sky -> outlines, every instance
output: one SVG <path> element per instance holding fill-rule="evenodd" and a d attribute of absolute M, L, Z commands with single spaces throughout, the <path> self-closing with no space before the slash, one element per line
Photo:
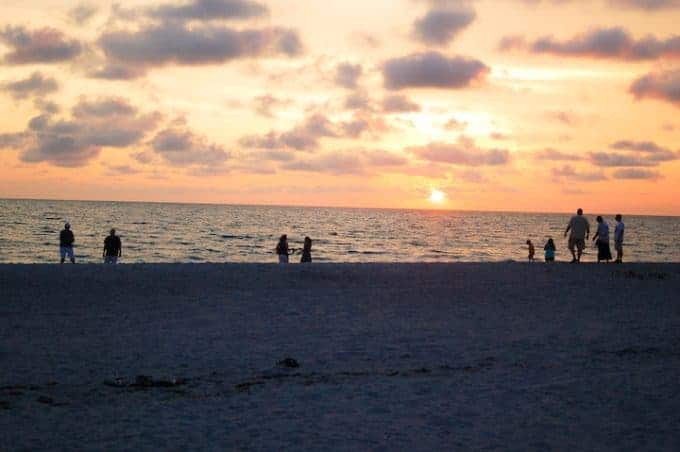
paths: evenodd
<path fill-rule="evenodd" d="M 0 198 L 32 198 L 517 211 L 570 212 L 582 206 L 587 212 L 680 215 L 680 0 L 194 0 L 128 1 L 3 0 L 0 10 Z"/>

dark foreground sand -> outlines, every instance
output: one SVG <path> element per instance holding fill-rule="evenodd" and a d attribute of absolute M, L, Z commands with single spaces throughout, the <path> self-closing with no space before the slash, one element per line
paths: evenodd
<path fill-rule="evenodd" d="M 467 450 L 680 450 L 680 264 L 568 265 L 503 263 L 499 264 L 441 264 L 211 265 L 71 265 L 0 266 L 0 450 L 93 449 L 118 450 L 162 449 Z M 299 368 L 276 366 L 286 356 L 299 361 Z"/>

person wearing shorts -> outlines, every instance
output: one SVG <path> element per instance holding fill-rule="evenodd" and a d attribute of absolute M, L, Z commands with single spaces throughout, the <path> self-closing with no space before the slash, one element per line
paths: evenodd
<path fill-rule="evenodd" d="M 579 263 L 585 246 L 585 242 L 589 235 L 589 222 L 583 215 L 583 210 L 579 208 L 576 215 L 572 217 L 564 233 L 565 238 L 569 232 L 568 246 L 573 258 L 571 263 Z"/>
<path fill-rule="evenodd" d="M 75 264 L 75 258 L 73 250 L 74 235 L 70 228 L 70 224 L 68 222 L 64 224 L 64 228 L 60 233 L 60 261 L 63 265 L 65 259 L 68 255 L 70 262 Z"/>

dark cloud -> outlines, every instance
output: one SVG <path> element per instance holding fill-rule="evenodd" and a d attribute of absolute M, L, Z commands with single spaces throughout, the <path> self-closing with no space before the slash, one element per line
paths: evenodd
<path fill-rule="evenodd" d="M 158 132 L 151 142 L 153 150 L 169 163 L 173 165 L 180 166 L 198 165 L 205 166 L 218 166 L 224 164 L 231 154 L 222 147 L 218 145 L 209 143 L 205 137 L 199 136 L 194 133 L 185 127 L 171 127 Z"/>
<path fill-rule="evenodd" d="M 36 108 L 43 113 L 50 114 L 54 114 L 59 113 L 60 109 L 59 105 L 53 102 L 40 98 L 35 98 L 34 104 Z"/>
<path fill-rule="evenodd" d="M 121 64 L 115 64 L 109 63 L 102 67 L 92 71 L 88 74 L 92 78 L 111 80 L 130 80 L 141 77 L 145 74 L 145 68 L 139 67 L 128 66 Z"/>
<path fill-rule="evenodd" d="M 633 151 L 649 153 L 660 154 L 670 152 L 670 150 L 666 148 L 662 147 L 651 141 L 641 141 L 621 140 L 614 143 L 609 146 L 613 149 Z"/>
<path fill-rule="evenodd" d="M 457 143 L 447 143 L 435 142 L 419 147 L 408 148 L 410 152 L 422 160 L 465 166 L 496 166 L 509 164 L 510 158 L 510 154 L 508 150 L 504 149 L 485 149 L 479 148 L 471 139 L 464 137 L 460 137 Z"/>
<path fill-rule="evenodd" d="M 451 89 L 464 88 L 476 81 L 483 79 L 489 71 L 488 67 L 480 61 L 459 56 L 453 57 L 448 57 L 437 52 L 429 52 L 412 54 L 404 57 L 388 60 L 383 67 L 384 84 L 387 89 L 396 90 L 406 88 L 447 88 Z"/>
<path fill-rule="evenodd" d="M 605 180 L 607 179 L 606 175 L 600 172 L 578 171 L 568 164 L 563 166 L 560 168 L 554 168 L 550 171 L 552 175 L 559 180 L 563 179 L 582 182 L 595 182 Z"/>
<path fill-rule="evenodd" d="M 419 19 L 414 22 L 414 33 L 417 38 L 426 44 L 443 45 L 447 44 L 461 31 L 474 21 L 476 15 L 473 10 L 460 9 L 456 10 L 440 9 L 432 9 L 425 16 Z"/>
<path fill-rule="evenodd" d="M 118 31 L 104 33 L 99 40 L 99 44 L 109 60 L 108 65 L 133 67 L 138 72 L 153 66 L 160 66 L 171 63 L 188 65 L 217 64 L 237 59 L 284 55 L 290 57 L 298 55 L 302 52 L 302 44 L 296 31 L 282 28 L 245 29 L 237 30 L 219 25 L 205 25 L 189 27 L 185 24 L 173 22 L 164 22 L 135 31 Z"/>
<path fill-rule="evenodd" d="M 572 154 L 559 151 L 552 148 L 547 148 L 534 154 L 534 158 L 537 160 L 560 161 L 574 161 L 581 160 L 581 157 Z"/>
<path fill-rule="evenodd" d="M 680 0 L 609 0 L 609 3 L 615 6 L 621 6 L 630 8 L 652 11 L 667 9 L 680 8 Z"/>
<path fill-rule="evenodd" d="M 383 112 L 390 113 L 396 113 L 419 112 L 421 109 L 420 105 L 412 101 L 407 97 L 403 95 L 389 95 L 384 98 L 382 104 L 382 108 Z"/>
<path fill-rule="evenodd" d="M 656 59 L 661 57 L 672 58 L 680 58 L 680 36 L 676 35 L 667 39 L 659 39 L 651 35 L 635 40 L 628 31 L 620 27 L 594 29 L 565 41 L 559 41 L 550 36 L 542 37 L 527 46 L 533 53 L 547 53 L 556 55 L 567 56 L 599 58 L 614 58 L 628 60 L 643 60 Z M 500 43 L 507 49 L 510 43 L 519 44 L 520 41 L 508 41 L 508 37 Z"/>
<path fill-rule="evenodd" d="M 499 41 L 498 48 L 501 51 L 507 51 L 517 49 L 523 49 L 526 45 L 526 40 L 523 36 L 519 35 L 510 35 L 504 37 Z"/>
<path fill-rule="evenodd" d="M 264 16 L 268 15 L 269 11 L 267 7 L 263 4 L 247 0 L 193 0 L 182 4 L 165 4 L 151 10 L 149 16 L 167 20 L 201 20 L 246 19 Z"/>
<path fill-rule="evenodd" d="M 99 117 L 124 116 L 129 116 L 137 114 L 137 109 L 130 104 L 127 100 L 119 97 L 110 97 L 108 98 L 102 98 L 95 100 L 82 99 L 72 110 L 72 115 L 77 118 Z"/>
<path fill-rule="evenodd" d="M 21 147 L 24 143 L 27 137 L 27 134 L 23 132 L 17 133 L 0 133 L 0 149 L 17 149 Z"/>
<path fill-rule="evenodd" d="M 613 176 L 618 179 L 646 180 L 653 180 L 658 179 L 662 177 L 658 172 L 651 170 L 640 169 L 634 168 L 627 168 L 625 169 L 621 169 L 614 172 Z"/>
<path fill-rule="evenodd" d="M 641 77 L 634 81 L 630 88 L 630 92 L 638 99 L 647 98 L 653 98 L 663 100 L 674 104 L 680 107 L 680 70 L 672 70 L 663 72 L 653 73 Z"/>
<path fill-rule="evenodd" d="M 342 122 L 339 125 L 342 131 L 342 136 L 349 138 L 357 138 L 366 133 L 370 134 L 374 137 L 389 130 L 388 124 L 380 117 L 369 112 L 361 111 L 353 114 L 352 118 L 350 120 Z"/>
<path fill-rule="evenodd" d="M 57 82 L 54 78 L 44 76 L 41 72 L 33 72 L 28 78 L 15 81 L 2 83 L 0 86 L 1 89 L 8 92 L 14 99 L 24 99 L 32 96 L 41 97 L 54 92 L 58 90 L 59 86 Z"/>
<path fill-rule="evenodd" d="M 26 137 L 21 144 L 21 160 L 28 162 L 47 162 L 56 166 L 73 167 L 83 166 L 98 156 L 104 147 L 123 148 L 140 143 L 147 132 L 154 129 L 160 117 L 157 113 L 145 115 L 136 114 L 136 109 L 126 112 L 119 110 L 111 111 L 106 107 L 113 101 L 105 97 L 97 101 L 88 101 L 83 99 L 73 108 L 73 112 L 81 112 L 70 119 L 57 119 L 49 114 L 44 114 L 31 119 L 25 132 Z M 90 109 L 93 114 L 86 114 Z"/>
<path fill-rule="evenodd" d="M 635 155 L 619 153 L 591 152 L 589 155 L 589 159 L 594 165 L 602 167 L 644 167 L 655 166 L 659 164 L 659 160 L 656 160 L 647 156 Z"/>
<path fill-rule="evenodd" d="M 359 64 L 351 64 L 346 62 L 339 64 L 336 68 L 336 72 L 334 80 L 337 85 L 347 88 L 352 89 L 356 88 L 358 80 L 362 74 L 363 70 L 362 66 Z"/>
<path fill-rule="evenodd" d="M 63 32 L 56 29 L 47 27 L 34 30 L 29 30 L 22 26 L 6 26 L 0 33 L 0 41 L 10 48 L 9 53 L 4 54 L 3 61 L 6 64 L 56 63 L 71 60 L 78 56 L 82 50 L 82 46 L 79 41 L 66 37 Z"/>
<path fill-rule="evenodd" d="M 91 4 L 86 3 L 82 3 L 73 8 L 69 10 L 68 15 L 72 22 L 79 25 L 84 25 L 96 14 L 98 10 L 96 6 Z"/>
<path fill-rule="evenodd" d="M 302 171 L 309 172 L 328 173 L 337 175 L 344 174 L 369 174 L 378 168 L 401 167 L 409 161 L 404 157 L 389 151 L 377 150 L 357 150 L 355 151 L 337 151 L 327 152 L 320 155 L 310 156 L 303 159 L 299 158 L 286 162 L 281 165 L 281 169 L 292 171 Z"/>
<path fill-rule="evenodd" d="M 369 97 L 365 92 L 361 91 L 356 91 L 349 94 L 345 99 L 344 104 L 344 108 L 351 110 L 371 110 L 371 101 Z"/>

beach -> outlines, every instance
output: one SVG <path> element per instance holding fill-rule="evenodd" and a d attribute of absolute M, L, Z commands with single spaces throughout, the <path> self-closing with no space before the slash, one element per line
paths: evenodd
<path fill-rule="evenodd" d="M 0 420 L 3 450 L 97 449 L 404 450 L 676 450 L 680 449 L 680 264 L 557 264 L 503 263 L 326 264 L 298 265 L 254 264 L 0 265 Z"/>

